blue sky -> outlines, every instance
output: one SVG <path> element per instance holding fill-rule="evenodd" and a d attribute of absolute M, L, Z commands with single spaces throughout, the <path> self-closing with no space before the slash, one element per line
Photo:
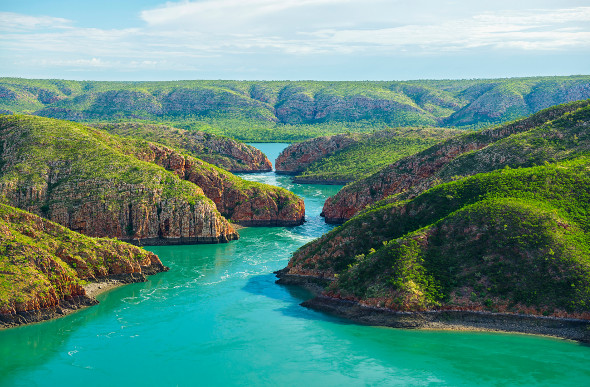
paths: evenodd
<path fill-rule="evenodd" d="M 212 0 L 186 1 L 134 0 L 72 1 L 68 0 L 0 0 L 0 76 L 92 80 L 252 79 L 381 80 L 483 78 L 545 75 L 590 74 L 590 0 L 531 1 L 359 0 Z"/>

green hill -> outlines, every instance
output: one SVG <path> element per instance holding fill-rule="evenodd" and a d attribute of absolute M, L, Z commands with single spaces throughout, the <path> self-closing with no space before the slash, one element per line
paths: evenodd
<path fill-rule="evenodd" d="M 0 138 L 2 149 L 0 176 L 0 194 L 13 205 L 46 217 L 70 228 L 90 236 L 108 236 L 140 243 L 195 243 L 228 241 L 237 238 L 237 233 L 220 212 L 231 219 L 254 225 L 259 224 L 297 223 L 303 221 L 303 204 L 300 198 L 281 188 L 246 181 L 214 166 L 159 144 L 111 135 L 103 131 L 67 121 L 31 116 L 1 116 L 0 121 Z"/>
<path fill-rule="evenodd" d="M 367 305 L 402 311 L 441 310 L 449 309 L 579 317 L 590 318 L 590 154 L 570 161 L 528 168 L 502 170 L 480 174 L 437 186 L 412 199 L 378 206 L 359 215 L 329 233 L 299 249 L 281 275 L 328 279 L 330 283 L 325 294 L 331 298 L 348 299 Z"/>
<path fill-rule="evenodd" d="M 272 165 L 265 155 L 256 148 L 230 138 L 199 131 L 189 131 L 164 125 L 129 122 L 125 123 L 115 123 L 93 124 L 91 125 L 113 134 L 159 143 L 177 149 L 197 158 L 231 172 L 266 172 L 272 170 Z"/>
<path fill-rule="evenodd" d="M 556 104 L 590 97 L 590 76 L 569 76 L 471 80 L 425 80 L 397 82 L 242 81 L 102 82 L 0 78 L 0 111 L 16 113 L 31 113 L 44 116 L 79 121 L 130 121 L 145 120 L 150 122 L 165 123 L 185 129 L 201 130 L 247 141 L 299 141 L 318 136 L 350 132 L 369 132 L 390 127 L 441 126 L 475 127 L 512 120 L 527 115 Z"/>
<path fill-rule="evenodd" d="M 527 118 L 487 129 L 468 133 L 444 141 L 420 152 L 400 160 L 384 168 L 372 175 L 349 184 L 336 195 L 326 200 L 323 211 L 327 222 L 342 222 L 367 207 L 381 200 L 394 201 L 411 198 L 440 183 L 457 179 L 461 177 L 508 167 L 512 168 L 533 166 L 543 163 L 569 159 L 590 151 L 590 137 L 587 129 L 590 121 L 590 100 L 583 100 L 546 109 Z"/>

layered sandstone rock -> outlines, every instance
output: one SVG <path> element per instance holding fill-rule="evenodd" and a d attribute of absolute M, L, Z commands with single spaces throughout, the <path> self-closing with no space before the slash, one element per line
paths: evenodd
<path fill-rule="evenodd" d="M 326 156 L 334 153 L 339 150 L 344 149 L 358 142 L 360 135 L 339 134 L 331 136 L 319 137 L 291 145 L 283 150 L 275 162 L 276 173 L 283 174 L 290 174 L 295 175 L 305 170 L 305 168 L 314 162 Z"/>
<path fill-rule="evenodd" d="M 55 221 L 73 230 L 92 236 L 102 237 L 107 236 L 142 244 L 210 243 L 225 242 L 238 238 L 237 233 L 198 186 L 183 181 L 173 174 L 151 163 L 144 162 L 124 153 L 129 151 L 127 144 L 119 142 L 103 133 L 99 136 L 89 128 L 68 122 L 37 117 L 14 116 L 0 118 L 0 136 L 3 146 L 1 159 L 3 164 L 0 177 L 0 193 L 13 205 Z"/>
<path fill-rule="evenodd" d="M 174 173 L 182 179 L 189 181 L 202 188 L 206 196 L 212 200 L 221 214 L 232 221 L 247 226 L 293 226 L 303 224 L 305 212 L 303 200 L 287 190 L 277 187 L 246 181 L 238 178 L 232 174 L 207 164 L 200 160 L 180 153 L 164 146 L 153 143 L 149 145 L 150 152 L 145 152 L 140 155 L 143 160 L 157 164 Z"/>
<path fill-rule="evenodd" d="M 204 161 L 231 172 L 266 172 L 272 170 L 272 164 L 260 150 L 236 140 L 199 131 L 189 131 L 164 125 L 159 125 L 129 122 L 131 123 L 122 123 L 94 124 L 93 126 L 117 135 L 134 138 L 138 138 L 159 143 L 185 152 Z"/>

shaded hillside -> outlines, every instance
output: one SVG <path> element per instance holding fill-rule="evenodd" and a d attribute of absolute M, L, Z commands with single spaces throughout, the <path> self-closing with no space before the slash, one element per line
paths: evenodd
<path fill-rule="evenodd" d="M 507 169 L 477 175 L 437 186 L 408 201 L 385 204 L 365 212 L 298 250 L 279 276 L 303 283 L 306 278 L 323 278 L 329 282 L 325 295 L 334 298 L 348 299 L 367 305 L 402 311 L 441 310 L 461 310 L 503 312 L 590 318 L 590 159 L 588 155 L 566 162 L 522 169 Z"/>
<path fill-rule="evenodd" d="M 0 325 L 13 325 L 38 321 L 58 316 L 68 309 L 76 309 L 82 306 L 96 304 L 96 300 L 87 296 L 84 287 L 87 280 L 101 280 L 111 278 L 126 282 L 141 282 L 146 280 L 145 274 L 153 274 L 167 270 L 155 254 L 125 243 L 110 239 L 91 238 L 74 232 L 62 226 L 37 216 L 15 208 L 0 204 Z"/>
<path fill-rule="evenodd" d="M 546 109 L 527 118 L 508 124 L 476 132 L 468 133 L 442 142 L 414 155 L 404 158 L 368 177 L 347 185 L 336 195 L 325 202 L 323 213 L 327 222 L 339 223 L 349 219 L 364 208 L 384 198 L 395 201 L 413 197 L 427 189 L 441 182 L 448 181 L 464 176 L 506 167 L 525 167 L 549 161 L 564 160 L 590 150 L 590 141 L 588 126 L 590 122 L 589 109 L 590 100 L 585 100 Z"/>
<path fill-rule="evenodd" d="M 363 178 L 404 157 L 410 155 L 461 132 L 449 129 L 425 128 L 401 128 L 378 131 L 372 134 L 355 134 L 320 137 L 292 145 L 286 148 L 277 159 L 276 163 L 277 173 L 297 174 L 292 180 L 299 183 L 334 183 L 339 184 L 346 183 Z"/>
<path fill-rule="evenodd" d="M 527 115 L 556 104 L 590 97 L 590 76 L 569 76 L 474 80 L 430 80 L 395 82 L 244 81 L 103 82 L 48 80 L 34 80 L 11 78 L 0 78 L 0 110 L 16 113 L 32 113 L 44 116 L 78 121 L 115 120 L 145 120 L 170 123 L 183 128 L 198 129 L 249 141 L 295 141 L 325 135 L 349 132 L 364 132 L 388 127 L 411 126 L 476 126 L 503 122 Z"/>
<path fill-rule="evenodd" d="M 155 142 L 180 150 L 209 163 L 231 172 L 264 172 L 272 170 L 272 164 L 262 152 L 251 146 L 229 138 L 198 131 L 189 131 L 164 125 L 128 122 L 130 123 L 123 123 L 93 124 L 93 126 L 113 134 Z"/>

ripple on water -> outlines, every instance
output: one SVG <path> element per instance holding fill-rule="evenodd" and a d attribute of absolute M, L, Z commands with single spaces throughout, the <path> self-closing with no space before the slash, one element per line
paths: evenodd
<path fill-rule="evenodd" d="M 99 305 L 54 321 L 0 332 L 0 386 L 50 386 L 63 384 L 64 380 L 83 380 L 85 386 L 130 385 L 294 385 L 317 386 L 354 385 L 524 385 L 536 384 L 581 386 L 590 384 L 590 348 L 563 341 L 531 337 L 396 330 L 355 325 L 302 307 L 298 304 L 309 295 L 300 289 L 275 285 L 272 271 L 284 267 L 295 249 L 331 229 L 319 216 L 324 198 L 335 193 L 336 187 L 301 186 L 290 183 L 290 178 L 268 173 L 249 177 L 287 187 L 306 198 L 307 222 L 302 226 L 287 228 L 247 228 L 240 231 L 242 238 L 229 244 L 184 246 L 161 246 L 151 248 L 171 270 L 149 278 L 148 282 L 121 287 L 99 296 Z M 281 150 L 275 144 L 269 144 L 276 152 Z"/>

